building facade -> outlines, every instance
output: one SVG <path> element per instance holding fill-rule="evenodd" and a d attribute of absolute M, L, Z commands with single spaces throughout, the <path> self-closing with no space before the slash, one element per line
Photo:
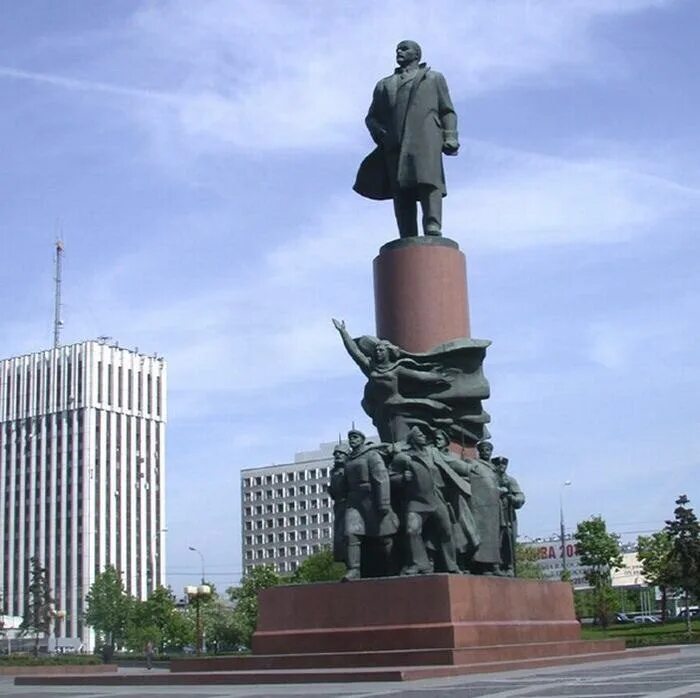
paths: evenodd
<path fill-rule="evenodd" d="M 538 539 L 520 539 L 522 544 L 537 551 L 538 558 L 537 563 L 541 570 L 545 580 L 559 581 L 564 568 L 564 558 L 566 558 L 566 570 L 571 576 L 571 581 L 575 588 L 585 588 L 589 586 L 585 577 L 586 567 L 582 564 L 575 539 L 571 537 L 566 537 L 563 546 L 559 537 Z M 624 544 L 621 548 L 622 558 L 622 566 L 611 573 L 611 583 L 613 587 L 646 586 L 647 583 L 643 576 L 641 566 L 634 546 Z"/>
<path fill-rule="evenodd" d="M 142 599 L 165 580 L 165 479 L 166 365 L 162 358 L 148 356 L 101 341 L 88 341 L 0 361 L 0 592 L 6 615 L 23 615 L 30 580 L 31 558 L 36 557 L 47 572 L 47 578 L 59 615 L 54 628 L 55 638 L 78 638 L 90 649 L 93 636 L 82 622 L 86 595 L 96 575 L 112 564 L 121 573 L 127 593 Z"/>
<path fill-rule="evenodd" d="M 333 443 L 320 444 L 319 451 L 295 453 L 295 462 L 241 470 L 242 554 L 242 570 L 248 574 L 256 565 L 274 565 L 277 571 L 283 574 L 292 573 L 307 556 L 319 551 L 322 547 L 332 545 L 333 518 L 333 504 L 326 490 L 332 462 Z"/>

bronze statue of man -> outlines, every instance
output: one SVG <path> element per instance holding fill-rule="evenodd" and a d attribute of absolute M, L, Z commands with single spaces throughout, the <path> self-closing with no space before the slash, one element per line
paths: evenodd
<path fill-rule="evenodd" d="M 525 504 L 525 496 L 516 479 L 507 473 L 508 457 L 496 457 L 491 460 L 495 466 L 499 479 L 501 498 L 500 506 L 501 550 L 501 572 L 507 576 L 515 576 L 517 572 L 516 565 L 517 519 L 516 511 Z"/>
<path fill-rule="evenodd" d="M 361 164 L 354 187 L 355 191 L 366 197 L 379 200 L 393 198 L 400 238 L 418 236 L 417 217 L 417 202 L 421 203 L 423 231 L 425 235 L 441 236 L 442 232 L 442 198 L 446 193 L 442 155 L 456 155 L 459 147 L 456 115 L 444 76 L 421 62 L 421 48 L 415 41 L 403 40 L 396 47 L 396 60 L 399 66 L 393 74 L 380 80 L 375 87 L 372 101 L 365 122 L 377 147 Z"/>
<path fill-rule="evenodd" d="M 501 575 L 501 501 L 500 476 L 492 462 L 493 446 L 488 440 L 477 443 L 478 459 L 470 462 L 471 507 L 478 531 L 480 544 L 471 561 L 471 570 L 476 573 L 491 575 Z"/>
<path fill-rule="evenodd" d="M 453 536 L 453 524 L 444 495 L 448 467 L 444 462 L 441 455 L 436 449 L 429 447 L 426 435 L 419 427 L 413 426 L 405 439 L 409 449 L 401 451 L 394 457 L 391 466 L 394 473 L 402 473 L 402 496 L 406 503 L 406 530 L 408 561 L 400 573 L 408 575 L 428 574 L 434 571 L 454 573 L 459 573 Z M 427 542 L 435 549 L 436 566 L 428 557 Z"/>
<path fill-rule="evenodd" d="M 398 529 L 398 518 L 391 508 L 391 496 L 389 475 L 385 464 L 376 447 L 366 442 L 365 435 L 356 429 L 348 431 L 350 450 L 344 465 L 346 501 L 344 524 L 346 574 L 343 581 L 358 579 L 364 576 L 386 576 L 389 570 L 394 535 Z M 370 546 L 373 542 L 379 549 L 379 560 L 368 565 Z"/>
<path fill-rule="evenodd" d="M 346 563 L 345 516 L 347 501 L 347 489 L 345 468 L 350 450 L 340 443 L 333 449 L 333 466 L 331 471 L 327 490 L 333 502 L 334 521 L 333 540 L 333 556 L 335 561 Z"/>

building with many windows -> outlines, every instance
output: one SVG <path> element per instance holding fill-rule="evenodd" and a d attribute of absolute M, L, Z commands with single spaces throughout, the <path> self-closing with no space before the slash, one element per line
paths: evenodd
<path fill-rule="evenodd" d="M 333 443 L 322 443 L 317 451 L 296 453 L 292 463 L 241 470 L 242 554 L 242 568 L 246 574 L 256 565 L 273 564 L 280 573 L 293 572 L 304 558 L 320 550 L 322 546 L 332 546 L 333 506 L 326 489 L 332 464 Z"/>
<path fill-rule="evenodd" d="M 164 506 L 166 395 L 166 365 L 162 358 L 148 356 L 101 341 L 87 341 L 0 361 L 0 594 L 6 615 L 23 615 L 30 581 L 31 558 L 36 557 L 45 570 L 58 612 L 54 632 L 56 638 L 83 642 L 87 648 L 93 643 L 90 631 L 82 624 L 85 596 L 97 574 L 110 564 L 121 572 L 127 592 L 142 599 L 165 579 Z"/>

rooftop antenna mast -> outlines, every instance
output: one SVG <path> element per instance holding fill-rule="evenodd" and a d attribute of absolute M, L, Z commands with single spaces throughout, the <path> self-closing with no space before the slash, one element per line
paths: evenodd
<path fill-rule="evenodd" d="M 58 236 L 55 245 L 55 297 L 54 320 L 54 340 L 53 344 L 54 348 L 60 347 L 61 341 L 60 335 L 63 324 L 61 317 L 62 304 L 61 299 L 62 269 L 62 262 L 64 246 L 60 236 Z"/>

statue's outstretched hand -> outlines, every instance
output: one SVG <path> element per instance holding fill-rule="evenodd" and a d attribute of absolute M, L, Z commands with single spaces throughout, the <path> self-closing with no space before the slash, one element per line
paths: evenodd
<path fill-rule="evenodd" d="M 346 329 L 345 322 L 342 320 L 338 320 L 334 318 L 333 317 L 332 321 L 335 328 L 340 332 L 344 331 Z"/>

